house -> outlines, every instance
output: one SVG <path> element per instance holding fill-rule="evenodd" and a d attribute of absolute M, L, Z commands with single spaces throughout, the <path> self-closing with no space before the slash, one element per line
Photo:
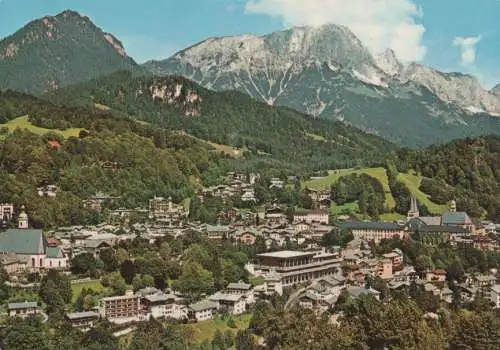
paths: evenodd
<path fill-rule="evenodd" d="M 8 315 L 11 317 L 21 317 L 23 318 L 40 314 L 40 309 L 37 302 L 30 302 L 27 301 L 23 302 L 9 303 L 7 308 L 8 310 Z"/>
<path fill-rule="evenodd" d="M 8 204 L 2 203 L 4 204 L 0 204 L 0 220 L 4 222 L 9 222 L 12 220 L 14 211 L 14 205 L 12 204 Z"/>
<path fill-rule="evenodd" d="M 56 140 L 48 140 L 47 142 L 50 147 L 55 150 L 59 150 L 61 146 L 60 142 Z"/>
<path fill-rule="evenodd" d="M 219 307 L 219 303 L 206 299 L 195 303 L 188 305 L 188 314 L 190 318 L 199 321 L 203 321 L 207 320 L 212 319 L 215 313 Z"/>
<path fill-rule="evenodd" d="M 392 279 L 393 277 L 393 265 L 391 260 L 389 259 L 383 259 L 378 262 L 378 276 L 381 278 L 385 280 Z"/>
<path fill-rule="evenodd" d="M 265 219 L 268 225 L 283 225 L 288 223 L 288 219 L 287 216 L 281 208 L 277 206 L 272 206 L 274 207 L 268 208 L 265 212 Z"/>
<path fill-rule="evenodd" d="M 252 285 L 252 284 L 245 283 L 241 281 L 237 283 L 229 283 L 229 284 L 225 290 L 226 294 L 244 295 L 246 304 L 250 305 L 254 303 L 255 303 L 254 289 Z"/>
<path fill-rule="evenodd" d="M 205 231 L 209 239 L 227 239 L 235 232 L 228 226 L 221 225 L 217 224 L 219 225 L 206 225 L 206 229 Z"/>
<path fill-rule="evenodd" d="M 255 196 L 255 193 L 253 189 L 249 190 L 245 190 L 241 197 L 241 201 L 246 202 L 254 202 L 254 204 L 257 200 Z"/>
<path fill-rule="evenodd" d="M 270 180 L 270 184 L 269 188 L 272 189 L 272 188 L 283 189 L 285 184 L 286 183 L 278 178 L 273 178 Z"/>
<path fill-rule="evenodd" d="M 166 294 L 162 292 L 156 292 L 152 294 L 144 295 L 141 300 L 141 304 L 143 311 L 147 316 L 152 317 L 156 319 L 161 318 L 170 318 L 179 320 L 187 318 L 187 312 L 184 306 L 181 302 L 182 299 L 173 294 Z"/>
<path fill-rule="evenodd" d="M 39 196 L 42 197 L 46 197 L 55 198 L 57 195 L 57 186 L 55 185 L 45 185 L 47 186 L 38 187 L 37 190 Z"/>
<path fill-rule="evenodd" d="M 69 321 L 73 328 L 76 328 L 84 332 L 89 330 L 94 327 L 94 325 L 99 318 L 99 313 L 92 311 L 84 311 L 86 312 L 81 312 L 67 313 L 65 318 Z"/>
<path fill-rule="evenodd" d="M 362 295 L 370 295 L 374 297 L 375 299 L 380 300 L 380 292 L 377 291 L 373 289 L 367 289 L 363 287 L 359 287 L 351 286 L 346 289 L 350 296 L 354 299 L 358 298 Z"/>
<path fill-rule="evenodd" d="M 254 245 L 257 238 L 257 234 L 256 233 L 247 231 L 248 232 L 245 232 L 238 237 L 238 241 L 243 244 L 248 245 Z"/>
<path fill-rule="evenodd" d="M 171 196 L 167 199 L 160 197 L 155 197 L 149 201 L 149 218 L 159 222 L 166 223 L 170 226 L 179 226 L 183 224 L 186 220 L 189 213 L 187 212 L 182 204 L 173 204 Z"/>
<path fill-rule="evenodd" d="M 388 259 L 391 261 L 393 268 L 397 269 L 401 267 L 403 263 L 403 256 L 402 252 L 398 252 L 394 251 L 393 252 L 387 253 L 382 255 L 384 259 Z"/>
<path fill-rule="evenodd" d="M 28 261 L 29 258 L 25 257 L 19 256 L 13 253 L 0 254 L 0 263 L 5 270 L 9 275 L 16 275 L 20 274 L 26 270 Z"/>
<path fill-rule="evenodd" d="M 494 305 L 495 308 L 500 308 L 500 285 L 498 284 L 496 284 L 490 287 L 490 300 Z"/>
<path fill-rule="evenodd" d="M 495 285 L 497 280 L 495 276 L 487 275 L 475 275 L 471 277 L 470 285 L 472 286 L 479 289 L 488 290 L 493 286 Z"/>
<path fill-rule="evenodd" d="M 84 207 L 90 209 L 94 211 L 100 212 L 103 210 L 103 206 L 108 203 L 113 201 L 114 200 L 120 198 L 118 197 L 113 197 L 109 195 L 102 192 L 98 192 L 93 196 L 83 201 Z"/>
<path fill-rule="evenodd" d="M 246 296 L 242 294 L 231 293 L 221 292 L 220 291 L 208 297 L 208 299 L 214 302 L 218 303 L 218 310 L 226 310 L 229 314 L 234 315 L 240 315 L 246 311 Z"/>
<path fill-rule="evenodd" d="M 426 275 L 426 280 L 432 282 L 445 282 L 447 274 L 445 270 L 441 269 L 436 269 L 432 271 L 428 271 Z"/>
<path fill-rule="evenodd" d="M 382 239 L 390 239 L 396 237 L 403 239 L 407 236 L 407 228 L 403 225 L 395 223 L 377 222 L 347 222 L 341 226 L 341 230 L 350 230 L 354 236 L 355 239 L 365 241 L 373 241 L 378 244 Z"/>

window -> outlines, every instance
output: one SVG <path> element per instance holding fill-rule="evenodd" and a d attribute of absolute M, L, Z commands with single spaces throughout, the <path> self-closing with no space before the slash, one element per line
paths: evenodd
<path fill-rule="evenodd" d="M 43 261 L 41 257 L 39 261 L 40 261 L 40 262 L 39 266 L 42 267 L 43 263 Z"/>
<path fill-rule="evenodd" d="M 32 258 L 32 267 L 35 267 L 35 258 Z"/>
<path fill-rule="evenodd" d="M 52 261 L 49 262 L 50 267 L 52 267 Z"/>

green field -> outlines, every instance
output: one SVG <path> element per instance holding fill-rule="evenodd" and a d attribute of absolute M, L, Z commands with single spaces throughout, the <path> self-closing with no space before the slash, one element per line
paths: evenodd
<path fill-rule="evenodd" d="M 82 289 L 86 288 L 88 289 L 90 288 L 96 292 L 102 292 L 106 289 L 105 288 L 101 283 L 101 282 L 97 280 L 92 280 L 94 281 L 84 282 L 85 283 L 72 284 L 71 287 L 73 295 L 72 296 L 72 302 L 75 302 L 78 297 L 81 293 Z"/>
<path fill-rule="evenodd" d="M 390 209 L 394 209 L 396 204 L 391 192 L 389 186 L 388 178 L 384 168 L 367 168 L 363 169 L 346 169 L 329 171 L 329 175 L 324 178 L 305 182 L 304 186 L 307 186 L 308 188 L 317 190 L 324 189 L 328 189 L 331 185 L 335 183 L 342 177 L 347 176 L 353 174 L 360 174 L 364 173 L 378 180 L 382 185 L 385 192 L 385 205 Z"/>
<path fill-rule="evenodd" d="M 411 193 L 414 194 L 418 201 L 426 206 L 432 214 L 441 214 L 448 210 L 448 205 L 439 205 L 435 203 L 430 200 L 428 195 L 419 190 L 419 188 L 422 178 L 414 173 L 399 173 L 397 179 L 405 184 Z"/>
<path fill-rule="evenodd" d="M 317 141 L 327 142 L 328 140 L 322 136 L 316 134 L 310 133 L 305 133 L 305 137 Z"/>
<path fill-rule="evenodd" d="M 72 137 L 70 136 L 78 137 L 81 130 L 84 130 L 80 128 L 71 128 L 64 130 L 54 129 L 50 129 L 38 127 L 31 124 L 28 119 L 28 116 L 23 116 L 12 120 L 4 124 L 0 124 L 0 128 L 7 127 L 9 130 L 11 132 L 18 128 L 22 129 L 26 129 L 33 133 L 40 135 L 45 134 L 49 132 L 54 132 L 60 134 L 65 138 Z"/>
<path fill-rule="evenodd" d="M 223 332 L 228 330 L 232 331 L 235 336 L 237 331 L 243 329 L 248 329 L 251 319 L 251 314 L 244 314 L 246 315 L 235 316 L 231 316 L 235 321 L 237 328 L 231 328 L 227 326 L 227 322 L 230 318 L 224 319 L 217 317 L 211 320 L 203 321 L 188 325 L 183 325 L 183 327 L 191 327 L 194 331 L 194 337 L 196 342 L 200 344 L 207 340 L 211 342 L 217 329 Z"/>

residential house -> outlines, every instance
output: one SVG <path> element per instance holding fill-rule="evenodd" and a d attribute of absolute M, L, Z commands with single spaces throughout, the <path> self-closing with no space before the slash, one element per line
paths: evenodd
<path fill-rule="evenodd" d="M 6 253 L 0 255 L 0 263 L 5 270 L 9 275 L 17 275 L 23 273 L 27 269 L 27 265 L 29 258 L 27 257 L 20 256 L 14 253 Z"/>
<path fill-rule="evenodd" d="M 393 264 L 391 260 L 389 259 L 380 259 L 378 263 L 378 276 L 383 279 L 385 280 L 392 279 L 393 277 Z"/>
<path fill-rule="evenodd" d="M 188 312 L 189 318 L 193 319 L 197 321 L 203 321 L 207 320 L 212 319 L 219 307 L 219 303 L 206 299 L 204 300 L 188 305 Z"/>
<path fill-rule="evenodd" d="M 156 319 L 161 318 L 170 318 L 179 320 L 187 318 L 187 311 L 184 305 L 181 303 L 182 299 L 177 296 L 173 294 L 167 294 L 158 291 L 152 294 L 144 295 L 141 300 L 141 306 L 143 310 L 143 313 L 146 313 L 147 317 L 152 317 Z"/>
<path fill-rule="evenodd" d="M 490 275 L 473 275 L 470 280 L 470 285 L 480 290 L 485 291 L 489 291 L 491 287 L 495 285 L 497 281 L 497 277 Z"/>
<path fill-rule="evenodd" d="M 362 295 L 369 295 L 373 296 L 376 300 L 380 300 L 380 292 L 377 291 L 373 289 L 369 289 L 362 287 L 349 286 L 346 290 L 353 299 L 359 298 Z"/>
<path fill-rule="evenodd" d="M 37 302 L 32 302 L 27 301 L 23 302 L 9 303 L 7 306 L 8 315 L 11 317 L 20 317 L 24 318 L 30 316 L 34 316 L 40 314 L 40 309 Z"/>
<path fill-rule="evenodd" d="M 388 259 L 391 261 L 393 269 L 397 269 L 395 270 L 402 268 L 403 260 L 403 255 L 401 251 L 392 251 L 394 252 L 387 253 L 382 255 L 384 259 Z"/>
<path fill-rule="evenodd" d="M 214 302 L 218 303 L 218 310 L 226 310 L 229 314 L 234 315 L 240 315 L 246 311 L 246 296 L 242 294 L 228 293 L 219 291 L 212 295 L 207 298 Z"/>
<path fill-rule="evenodd" d="M 430 282 L 445 282 L 447 274 L 445 270 L 441 269 L 436 269 L 432 271 L 428 271 L 426 274 L 426 280 Z"/>
<path fill-rule="evenodd" d="M 238 237 L 238 241 L 243 244 L 248 245 L 254 245 L 257 238 L 257 234 L 256 233 L 251 231 L 246 231 L 248 232 L 245 232 Z"/>
<path fill-rule="evenodd" d="M 251 202 L 255 203 L 257 200 L 255 196 L 255 193 L 253 189 L 249 189 L 244 191 L 241 197 L 241 201 L 244 202 Z"/>
<path fill-rule="evenodd" d="M 299 211 L 294 214 L 293 223 L 297 224 L 298 223 L 305 223 L 309 224 L 318 223 L 326 225 L 330 224 L 329 223 L 329 214 L 327 210 L 316 209 L 312 211 Z"/>
<path fill-rule="evenodd" d="M 40 197 L 44 197 L 55 198 L 57 195 L 57 186 L 55 185 L 45 185 L 47 186 L 38 187 L 37 190 L 38 194 Z"/>
<path fill-rule="evenodd" d="M 67 313 L 65 318 L 69 321 L 73 328 L 76 328 L 84 332 L 85 332 L 93 328 L 96 322 L 99 318 L 99 313 L 92 311 L 84 311 L 86 312 L 81 312 Z"/>
<path fill-rule="evenodd" d="M 228 226 L 226 226 L 218 224 L 219 225 L 206 225 L 206 229 L 205 231 L 209 239 L 229 239 L 232 235 L 235 232 Z"/>
<path fill-rule="evenodd" d="M 229 284 L 225 290 L 225 293 L 229 294 L 242 295 L 244 296 L 246 304 L 250 305 L 255 303 L 255 299 L 254 290 L 252 284 L 245 283 L 241 281 L 237 283 L 229 283 Z"/>
<path fill-rule="evenodd" d="M 120 198 L 118 197 L 114 197 L 100 191 L 93 196 L 83 201 L 84 206 L 87 208 L 97 212 L 102 212 L 104 205 L 113 201 L 114 200 Z"/>
<path fill-rule="evenodd" d="M 187 212 L 182 204 L 173 204 L 171 196 L 167 199 L 160 197 L 155 197 L 149 201 L 149 218 L 164 223 L 168 224 L 170 226 L 179 226 L 183 224 L 186 220 L 189 213 Z"/>

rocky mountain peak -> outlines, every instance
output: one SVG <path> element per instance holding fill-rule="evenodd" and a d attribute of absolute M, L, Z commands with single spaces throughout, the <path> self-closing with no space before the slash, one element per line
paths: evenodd
<path fill-rule="evenodd" d="M 375 56 L 374 58 L 377 66 L 385 73 L 390 76 L 395 76 L 400 74 L 404 68 L 404 65 L 398 60 L 394 51 L 389 48 L 384 52 Z"/>
<path fill-rule="evenodd" d="M 497 85 L 490 91 L 497 96 L 499 96 L 500 98 L 500 84 Z"/>

